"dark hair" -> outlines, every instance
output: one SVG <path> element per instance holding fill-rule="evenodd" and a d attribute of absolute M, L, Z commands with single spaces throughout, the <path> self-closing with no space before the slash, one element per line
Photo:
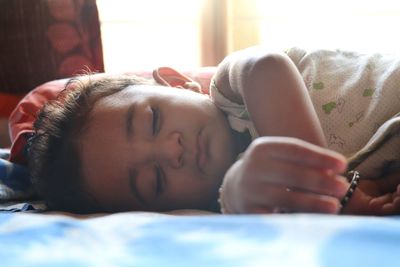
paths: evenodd
<path fill-rule="evenodd" d="M 82 170 L 79 143 L 80 138 L 85 131 L 91 110 L 96 102 L 100 99 L 118 92 L 132 85 L 153 84 L 153 81 L 130 75 L 107 76 L 103 75 L 84 76 L 71 79 L 56 100 L 51 101 L 44 106 L 39 113 L 34 125 L 35 135 L 31 138 L 28 153 L 30 171 L 35 189 L 39 195 L 46 203 L 50 210 L 59 210 L 77 213 L 88 213 L 105 211 L 85 189 L 82 180 Z"/>

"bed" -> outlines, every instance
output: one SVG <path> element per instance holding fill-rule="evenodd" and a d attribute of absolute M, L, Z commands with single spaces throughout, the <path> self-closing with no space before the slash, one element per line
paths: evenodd
<path fill-rule="evenodd" d="M 400 229 L 399 218 L 375 218 L 302 214 L 284 215 L 261 215 L 231 216 L 209 215 L 186 215 L 182 216 L 132 212 L 100 216 L 83 219 L 64 215 L 50 215 L 25 213 L 19 214 L 0 214 L 0 239 L 2 266 L 183 266 L 322 266 L 364 266 L 400 266 L 398 262 L 398 247 L 400 240 Z"/>

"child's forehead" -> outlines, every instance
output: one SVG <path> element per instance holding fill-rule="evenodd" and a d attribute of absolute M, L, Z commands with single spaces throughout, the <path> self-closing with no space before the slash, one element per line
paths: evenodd
<path fill-rule="evenodd" d="M 126 87 L 125 89 L 121 91 L 119 97 L 127 97 L 127 96 L 135 98 L 161 97 L 163 97 L 167 96 L 166 100 L 170 99 L 171 98 L 183 96 L 187 94 L 187 90 L 179 88 L 172 87 L 160 85 L 156 84 L 158 85 L 134 85 Z"/>
<path fill-rule="evenodd" d="M 118 104 L 127 103 L 145 100 L 154 97 L 167 95 L 173 97 L 174 93 L 170 91 L 176 88 L 173 88 L 164 86 L 154 85 L 132 85 L 128 86 L 122 90 L 113 94 L 104 97 L 99 100 L 98 103 L 103 104 Z M 170 98 L 166 98 L 167 101 Z"/>
<path fill-rule="evenodd" d="M 136 103 L 142 103 L 155 101 L 159 104 L 163 103 L 166 104 L 173 103 L 177 104 L 182 102 L 196 104 L 205 102 L 205 97 L 210 102 L 209 98 L 202 94 L 191 91 L 187 89 L 178 88 L 160 85 L 131 85 L 118 92 L 111 95 L 105 97 L 98 102 L 99 106 L 109 106 L 109 107 L 121 105 L 128 105 Z"/>
<path fill-rule="evenodd" d="M 121 93 L 125 92 L 136 93 L 143 93 L 156 94 L 160 92 L 162 92 L 166 90 L 177 89 L 175 88 L 169 87 L 157 84 L 141 84 L 139 85 L 131 85 L 127 86 L 124 90 L 121 91 Z"/>

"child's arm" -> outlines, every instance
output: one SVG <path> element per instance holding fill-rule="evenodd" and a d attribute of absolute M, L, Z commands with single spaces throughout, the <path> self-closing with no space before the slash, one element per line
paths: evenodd
<path fill-rule="evenodd" d="M 260 136 L 284 136 L 295 137 L 317 145 L 325 147 L 326 143 L 321 126 L 302 78 L 296 67 L 287 55 L 282 53 L 271 53 L 262 48 L 254 47 L 237 52 L 229 56 L 220 64 L 215 77 L 216 86 L 221 92 L 226 97 L 235 102 L 244 102 L 254 124 L 256 129 Z"/>
<path fill-rule="evenodd" d="M 324 212 L 337 213 L 340 208 L 339 200 L 346 192 L 348 184 L 340 174 L 346 170 L 346 161 L 344 157 L 325 148 L 325 139 L 318 119 L 301 76 L 292 62 L 285 54 L 269 53 L 259 48 L 252 48 L 235 53 L 227 58 L 220 64 L 215 78 L 216 86 L 223 95 L 232 101 L 245 104 L 256 129 L 260 136 L 270 136 L 256 139 L 247 150 L 242 159 L 236 162 L 227 172 L 221 191 L 222 203 L 228 213 L 289 211 L 308 212 Z"/>

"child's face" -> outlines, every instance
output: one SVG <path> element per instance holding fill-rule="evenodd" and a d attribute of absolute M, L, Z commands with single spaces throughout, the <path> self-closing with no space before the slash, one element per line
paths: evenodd
<path fill-rule="evenodd" d="M 120 92 L 101 99 L 96 103 L 90 115 L 88 127 L 81 140 L 81 152 L 85 186 L 88 192 L 107 209 L 116 210 L 167 210 L 183 208 L 206 208 L 212 199 L 216 197 L 218 188 L 227 169 L 235 161 L 236 154 L 231 130 L 225 117 L 206 96 L 186 90 L 167 87 L 142 85 L 128 88 Z"/>

